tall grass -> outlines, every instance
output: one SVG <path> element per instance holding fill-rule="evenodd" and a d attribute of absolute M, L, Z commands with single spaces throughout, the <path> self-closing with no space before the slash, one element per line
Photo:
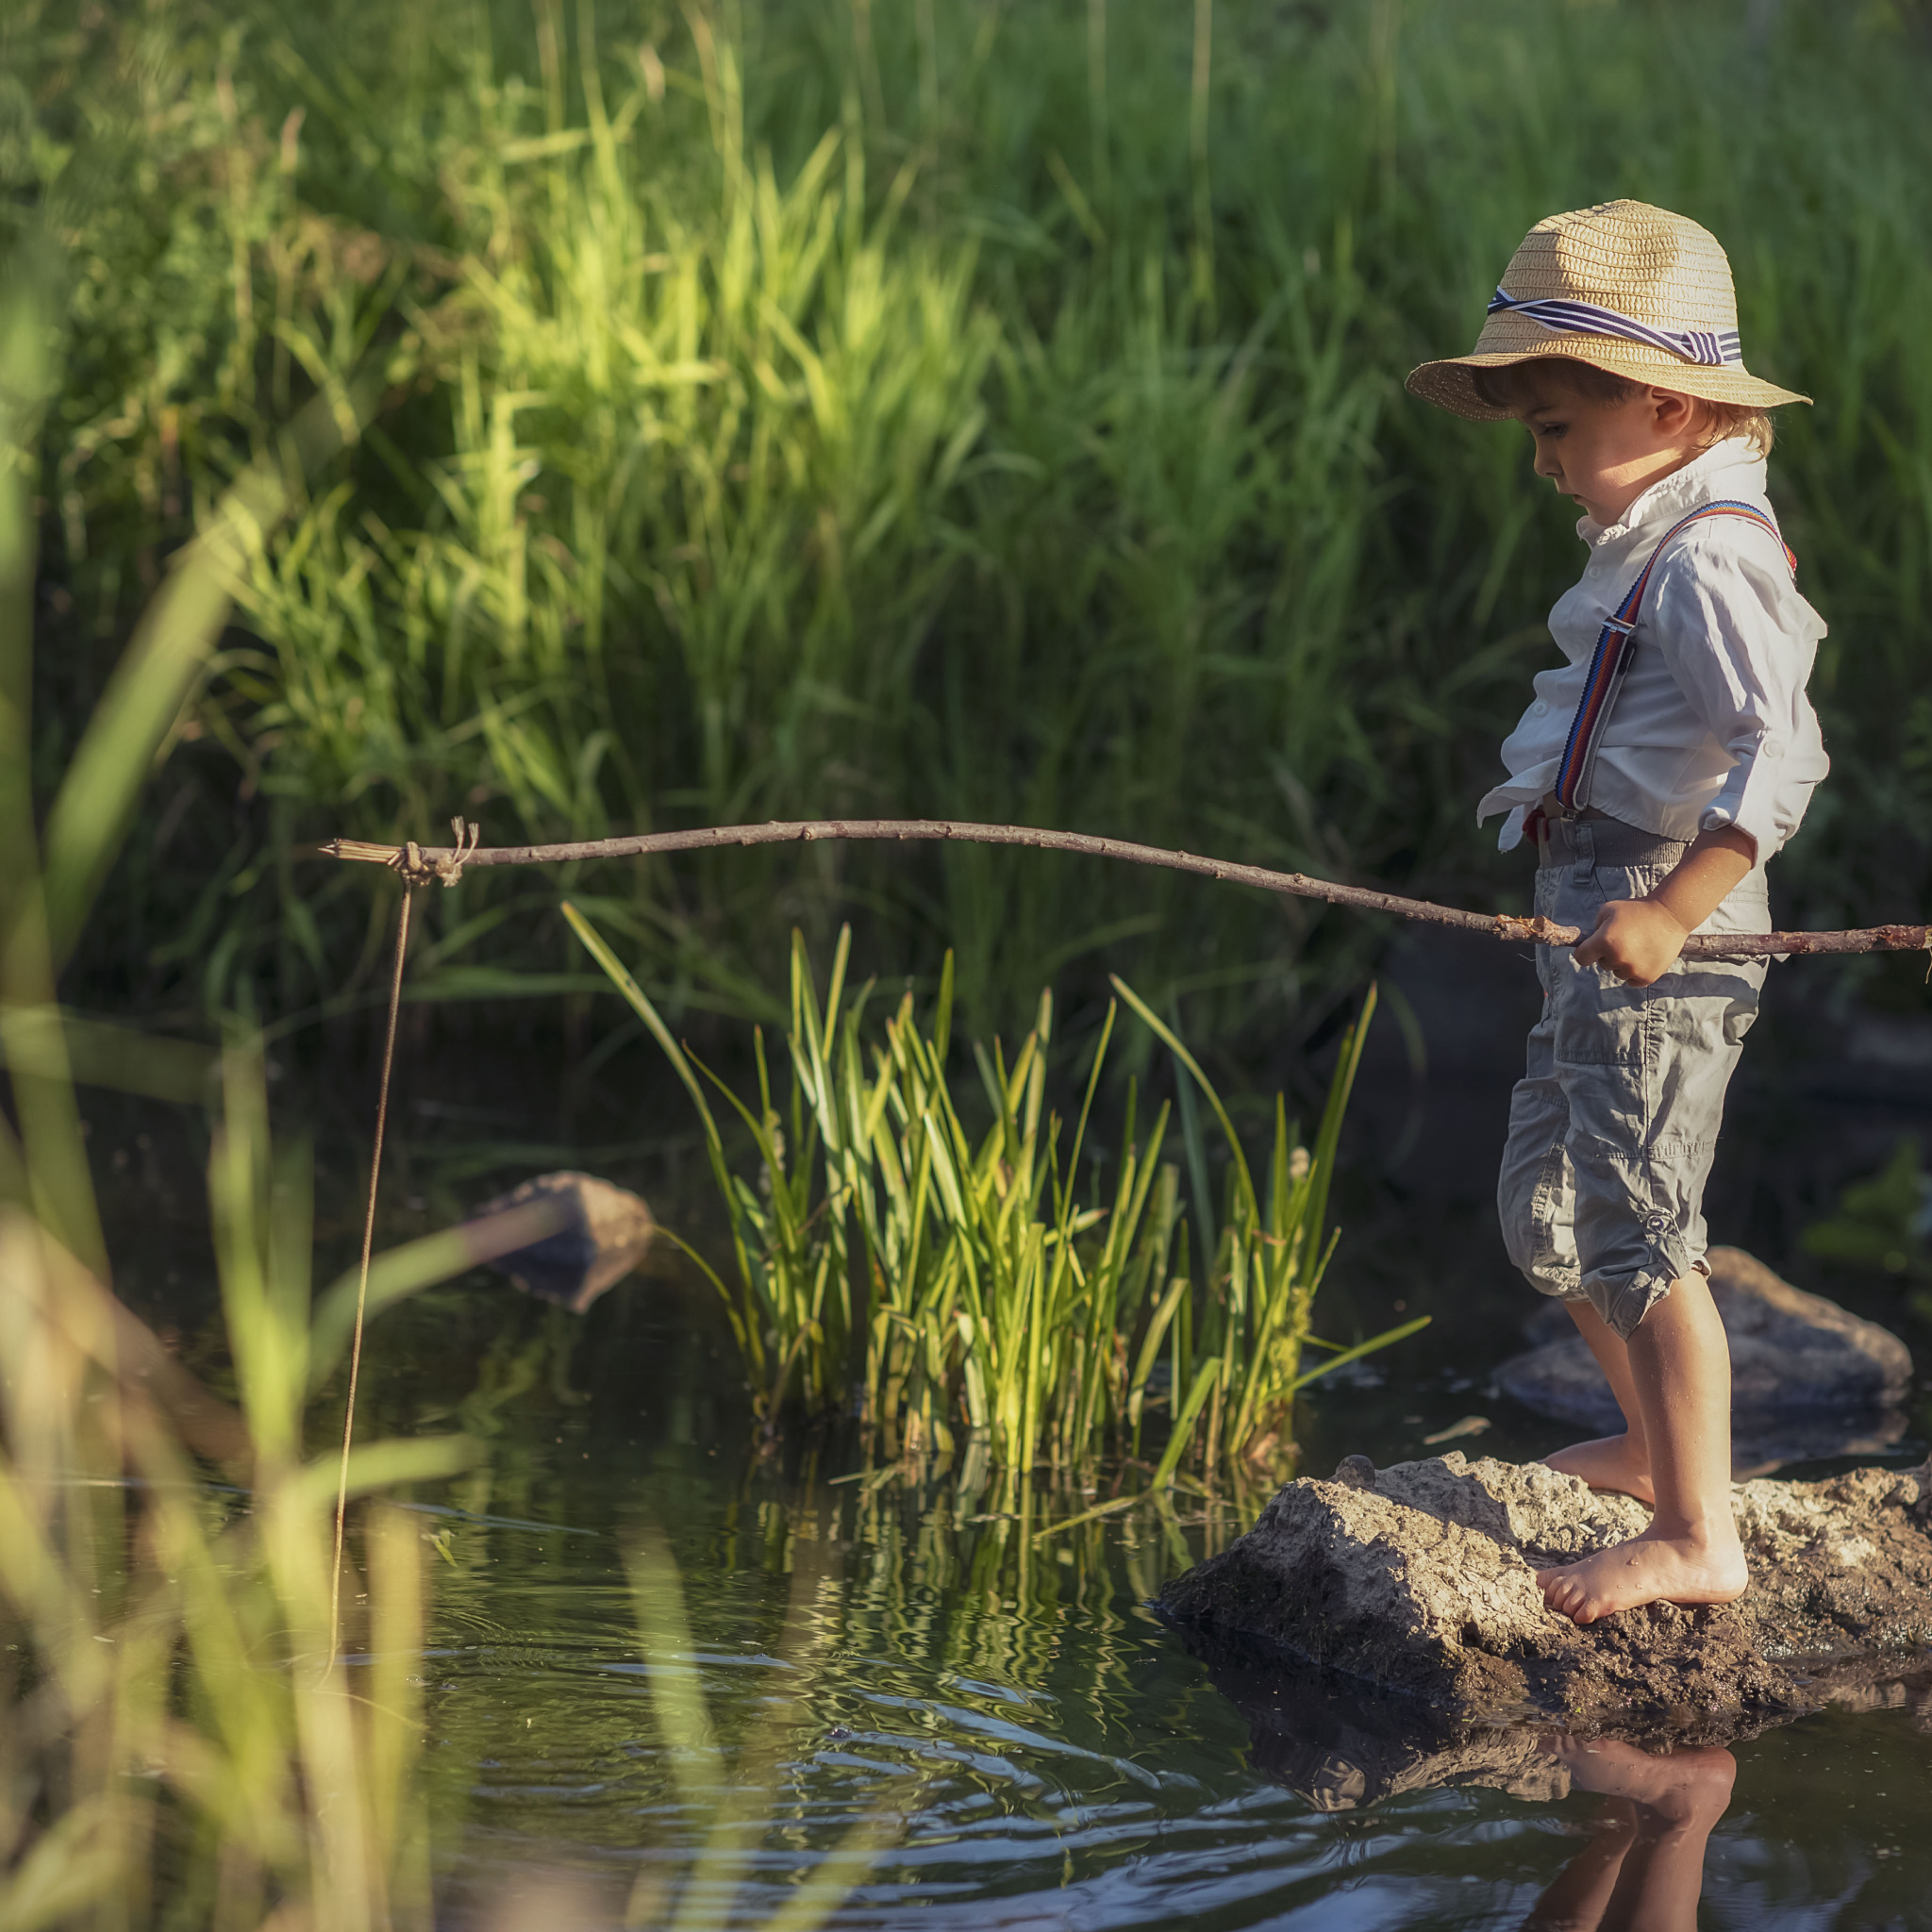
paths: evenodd
<path fill-rule="evenodd" d="M 287 476 L 247 473 L 174 568 L 69 758 L 42 831 L 28 787 L 33 542 L 25 495 L 47 384 L 45 288 L 21 255 L 0 299 L 0 1055 L 10 1106 L 0 1113 L 0 1924 L 9 1932 L 211 1925 L 225 1932 L 384 1932 L 436 1924 L 425 1733 L 425 1540 L 419 1519 L 380 1492 L 449 1476 L 475 1458 L 461 1436 L 364 1444 L 347 1461 L 347 1490 L 358 1502 L 341 1624 L 335 1619 L 336 1430 L 311 1460 L 305 1425 L 344 1344 L 354 1277 L 311 1304 L 309 1174 L 304 1150 L 272 1145 L 259 1034 L 237 1028 L 220 1056 L 125 1024 L 76 1022 L 54 1002 L 56 976 L 121 841 L 139 779 L 214 641 L 241 552 L 273 527 Z M 208 1207 L 237 1409 L 198 1386 L 114 1296 L 71 1073 L 76 1043 L 98 1081 L 212 1108 Z M 774 1924 L 808 1932 L 838 1904 L 880 1833 L 868 1824 L 799 1887 Z M 443 1235 L 391 1251 L 378 1263 L 375 1296 L 390 1301 L 467 1266 L 465 1243 Z M 709 1739 L 675 1672 L 654 1694 L 659 1727 L 700 1811 L 706 1795 L 687 1758 Z M 741 1787 L 708 1824 L 691 1872 L 693 1895 L 737 1869 L 749 1792 Z M 660 1662 L 676 1606 L 675 1577 L 660 1562 L 639 1574 L 644 1654 Z M 291 466 L 314 458 L 312 423 L 290 440 Z M 775 1775 L 773 1748 L 737 1771 Z"/>
<path fill-rule="evenodd" d="M 1121 981 L 1116 991 L 1201 1087 L 1227 1141 L 1229 1195 L 1216 1233 L 1211 1202 L 1200 1195 L 1203 1274 L 1193 1274 L 1177 1163 L 1162 1163 L 1170 1108 L 1143 1125 L 1130 1080 L 1118 1153 L 1082 1176 L 1090 1123 L 1118 1010 L 1110 1007 L 1096 1043 L 1070 1142 L 1045 1099 L 1054 1002 L 1041 994 L 1034 1025 L 1008 1060 L 999 1041 L 973 1049 L 991 1122 L 975 1139 L 947 1083 L 954 1002 L 950 954 L 932 1014 L 922 1024 L 909 990 L 874 1039 L 863 1025 L 872 988 L 848 989 L 849 928 L 841 936 L 822 1003 L 801 934 L 792 938 L 789 1099 L 776 1094 L 761 1031 L 754 1038 L 758 1093 L 742 1101 L 675 1040 L 653 1004 L 582 913 L 566 905 L 571 924 L 666 1054 L 693 1101 L 732 1234 L 736 1289 L 688 1248 L 723 1296 L 756 1402 L 766 1423 L 855 1407 L 883 1456 L 956 1455 L 1006 1469 L 1087 1470 L 1104 1454 L 1140 1455 L 1146 1408 L 1166 1407 L 1170 1425 L 1154 1480 L 1163 1484 L 1189 1455 L 1211 1468 L 1239 1457 L 1262 1462 L 1282 1444 L 1294 1393 L 1320 1374 L 1424 1326 L 1416 1320 L 1345 1351 L 1309 1335 L 1310 1310 L 1333 1245 L 1324 1219 L 1340 1129 L 1374 994 L 1345 1041 L 1313 1149 L 1299 1144 L 1279 1095 L 1264 1197 L 1220 1098 L 1183 1042 Z M 738 1115 L 758 1163 L 754 1177 L 735 1173 L 705 1088 L 708 1082 Z M 1206 1151 L 1191 1130 L 1188 1158 L 1204 1186 Z M 1309 1343 L 1331 1351 L 1313 1370 L 1302 1366 Z"/>
<path fill-rule="evenodd" d="M 308 836 L 424 834 L 461 808 L 496 839 L 877 808 L 1079 825 L 1313 869 L 1413 877 L 1477 898 L 1516 892 L 1467 823 L 1575 559 L 1566 515 L 1538 496 L 1508 430 L 1457 424 L 1400 395 L 1411 362 L 1471 339 L 1500 263 L 1539 214 L 1624 192 L 1684 208 L 1731 245 L 1752 362 L 1820 400 L 1785 417 L 1774 475 L 1806 582 L 1833 624 L 1816 680 L 1839 769 L 1780 873 L 1795 921 L 1902 916 L 1924 896 L 1932 844 L 1927 581 L 1931 136 L 1920 106 L 1932 68 L 1916 10 L 1841 7 L 1342 0 L 1334 7 L 762 5 L 674 10 L 655 0 L 175 0 L 83 15 L 31 0 L 8 19 L 10 169 L 68 233 L 69 354 L 40 495 L 54 568 L 42 608 L 51 746 L 161 559 L 301 397 L 374 376 L 379 413 L 242 574 L 239 625 L 144 816 L 90 959 L 152 997 L 217 1011 L 246 983 L 287 1014 L 358 993 L 378 947 L 362 886 L 293 862 Z M 929 972 L 954 947 L 960 1008 L 977 1029 L 1017 1026 L 1048 979 L 1098 995 L 1109 965 L 1188 1008 L 1197 1035 L 1311 1026 L 1333 1010 L 1376 941 L 1350 922 L 1022 854 L 821 851 L 616 869 L 573 883 L 671 998 L 751 1011 L 793 922 L 824 944 L 854 908 L 870 958 Z M 581 984 L 545 887 L 476 875 L 438 906 L 420 991 L 450 997 Z"/>

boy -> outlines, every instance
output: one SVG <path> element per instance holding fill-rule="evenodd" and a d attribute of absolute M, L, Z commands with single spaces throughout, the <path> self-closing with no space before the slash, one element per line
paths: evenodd
<path fill-rule="evenodd" d="M 1624 1433 L 1555 1453 L 1551 1465 L 1652 1506 L 1652 1526 L 1635 1540 L 1537 1576 L 1551 1607 L 1582 1623 L 1647 1603 L 1722 1604 L 1741 1595 L 1749 1577 L 1730 1511 L 1729 1359 L 1725 1336 L 1704 1277 L 1703 1197 L 1729 1077 L 1758 1002 L 1764 961 L 1678 963 L 1689 933 L 1771 930 L 1764 866 L 1795 828 L 1828 763 L 1805 687 L 1824 625 L 1797 591 L 1764 487 L 1772 407 L 1807 400 L 1745 372 L 1727 258 L 1707 230 L 1667 211 L 1623 200 L 1541 222 L 1513 257 L 1473 355 L 1422 365 L 1407 379 L 1411 392 L 1470 418 L 1522 421 L 1534 438 L 1536 471 L 1579 503 L 1591 560 L 1549 620 L 1565 662 L 1535 677 L 1536 699 L 1502 748 L 1510 777 L 1482 800 L 1478 818 L 1505 811 L 1501 849 L 1537 843 L 1536 911 L 1586 935 L 1574 948 L 1538 948 L 1545 1011 L 1529 1037 L 1527 1074 L 1515 1090 L 1498 1198 L 1510 1257 L 1541 1291 L 1563 1299 L 1607 1375 L 1627 1422 Z"/>

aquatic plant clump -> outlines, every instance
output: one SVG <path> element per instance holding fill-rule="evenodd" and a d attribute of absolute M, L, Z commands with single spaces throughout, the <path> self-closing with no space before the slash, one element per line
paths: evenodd
<path fill-rule="evenodd" d="M 1223 1102 L 1179 1038 L 1122 981 L 1101 1029 L 1070 1141 L 1045 1099 L 1054 1006 L 1049 992 L 1010 1061 L 999 1041 L 972 1049 L 991 1123 L 975 1137 L 949 1086 L 954 994 L 950 954 L 930 1013 L 922 1020 L 909 990 L 873 1036 L 864 1024 L 873 986 L 848 990 L 850 928 L 841 934 L 822 1003 L 802 935 L 794 934 L 790 989 L 790 1095 L 776 1100 L 762 1028 L 753 1038 L 758 1094 L 744 1102 L 673 1036 L 656 1008 L 589 921 L 568 905 L 570 923 L 669 1058 L 698 1109 L 712 1172 L 729 1220 L 737 1284 L 728 1286 L 701 1253 L 678 1241 L 722 1295 L 763 1422 L 855 1406 L 885 1456 L 968 1450 L 1007 1468 L 1083 1466 L 1108 1452 L 1139 1456 L 1150 1410 L 1164 1409 L 1169 1429 L 1155 1478 L 1164 1483 L 1187 1457 L 1208 1466 L 1280 1447 L 1294 1392 L 1329 1370 L 1415 1331 L 1413 1321 L 1344 1351 L 1309 1334 L 1310 1310 L 1335 1241 L 1323 1233 L 1339 1132 L 1375 994 L 1345 1039 L 1314 1146 L 1301 1145 L 1279 1095 L 1264 1188 L 1258 1188 Z M 1092 1110 L 1122 1001 L 1154 1032 L 1207 1099 L 1228 1153 L 1226 1199 L 1215 1229 L 1198 1126 L 1185 1128 L 1202 1239 L 1191 1252 L 1178 1163 L 1163 1162 L 1172 1108 L 1144 1122 L 1130 1081 L 1118 1150 L 1080 1177 Z M 739 1116 L 758 1163 L 750 1175 L 730 1167 L 707 1085 Z M 1312 1370 L 1302 1365 L 1309 1345 L 1329 1351 Z"/>

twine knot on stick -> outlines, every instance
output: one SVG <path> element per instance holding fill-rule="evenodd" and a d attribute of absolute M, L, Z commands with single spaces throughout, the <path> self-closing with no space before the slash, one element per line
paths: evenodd
<path fill-rule="evenodd" d="M 460 882 L 465 863 L 476 850 L 480 841 L 480 826 L 458 816 L 450 820 L 456 844 L 449 850 L 433 849 L 426 855 L 415 841 L 408 841 L 385 862 L 399 874 L 406 886 L 413 890 L 438 879 L 446 889 Z"/>

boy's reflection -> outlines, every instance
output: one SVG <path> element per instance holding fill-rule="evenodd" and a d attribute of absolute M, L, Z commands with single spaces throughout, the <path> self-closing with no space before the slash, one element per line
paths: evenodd
<path fill-rule="evenodd" d="M 1545 1751 L 1569 1772 L 1574 1788 L 1606 1795 L 1612 1800 L 1593 1839 L 1548 1888 L 1525 1921 L 1525 1931 L 1611 1932 L 1694 1932 L 1707 1836 L 1728 1807 L 1736 1773 L 1736 1758 L 1724 1748 L 1681 1749 L 1660 1757 L 1611 1740 L 1583 1740 L 1554 1733 L 1542 1740 Z"/>
<path fill-rule="evenodd" d="M 1706 1840 L 1729 1804 L 1737 1767 L 1730 1752 L 1718 1746 L 1649 1752 L 1627 1742 L 1510 1725 L 1465 1724 L 1432 1716 L 1400 1696 L 1374 1693 L 1338 1674 L 1201 1644 L 1215 1682 L 1249 1724 L 1253 1765 L 1324 1813 L 1359 1813 L 1389 1799 L 1437 1789 L 1488 1789 L 1541 1807 L 1562 1804 L 1574 1792 L 1596 1793 L 1609 1802 L 1589 1841 L 1547 1890 L 1524 1923 L 1527 1932 L 1694 1932 Z M 1864 1695 L 1899 1703 L 1907 1690 L 1872 1687 Z"/>

